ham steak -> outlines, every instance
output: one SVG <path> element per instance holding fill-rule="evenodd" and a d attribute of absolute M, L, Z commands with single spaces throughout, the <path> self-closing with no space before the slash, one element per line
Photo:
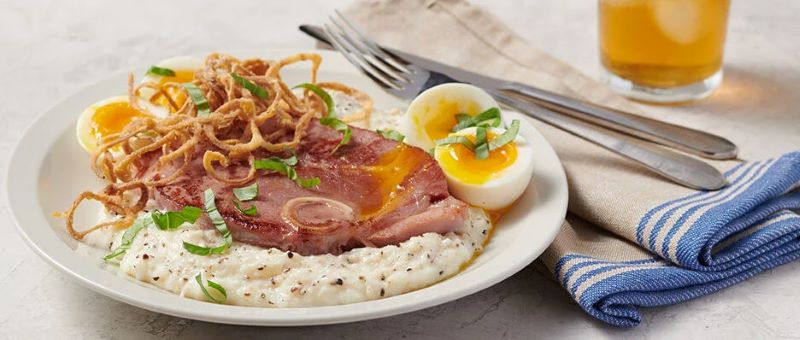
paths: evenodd
<path fill-rule="evenodd" d="M 306 255 L 331 253 L 336 254 L 357 247 L 397 244 L 411 237 L 429 232 L 444 233 L 459 229 L 466 224 L 467 205 L 449 195 L 445 177 L 435 160 L 423 150 L 384 138 L 371 131 L 353 127 L 351 142 L 332 153 L 342 136 L 338 132 L 313 120 L 297 151 L 298 163 L 295 168 L 300 177 L 319 177 L 321 182 L 316 188 L 304 189 L 280 173 L 261 171 L 253 182 L 258 183 L 259 193 L 255 199 L 242 203 L 244 207 L 255 206 L 257 210 L 256 216 L 246 216 L 234 207 L 233 187 L 215 180 L 206 174 L 200 157 L 196 157 L 180 181 L 154 189 L 156 201 L 163 208 L 174 210 L 188 205 L 203 207 L 203 190 L 210 188 L 216 193 L 216 204 L 236 241 L 266 247 L 273 247 Z M 248 163 L 221 168 L 223 173 L 233 178 L 243 177 L 249 169 Z M 154 166 L 145 176 L 159 177 L 171 172 L 168 166 L 156 170 Z M 285 157 L 289 154 L 275 155 L 265 154 L 258 157 L 278 156 Z"/>

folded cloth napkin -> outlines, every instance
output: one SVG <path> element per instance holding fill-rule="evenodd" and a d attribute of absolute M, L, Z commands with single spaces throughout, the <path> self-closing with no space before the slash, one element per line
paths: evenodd
<path fill-rule="evenodd" d="M 716 192 L 695 191 L 671 183 L 612 153 L 547 125 L 534 122 L 558 153 L 566 171 L 570 188 L 569 215 L 560 233 L 541 259 L 557 280 L 587 313 L 609 324 L 628 327 L 637 325 L 642 320 L 637 308 L 673 304 L 711 293 L 744 280 L 760 272 L 800 257 L 800 216 L 796 211 L 800 204 L 800 153 L 796 152 L 760 161 L 712 162 L 729 178 L 731 186 Z M 519 81 L 609 106 L 646 115 L 640 107 L 616 95 L 602 85 L 526 43 L 497 19 L 480 8 L 459 0 L 418 0 L 414 1 L 360 0 L 344 11 L 370 34 L 386 45 L 488 75 Z M 704 115 L 679 123 L 724 134 L 734 139 L 743 127 L 717 128 L 723 116 Z"/>

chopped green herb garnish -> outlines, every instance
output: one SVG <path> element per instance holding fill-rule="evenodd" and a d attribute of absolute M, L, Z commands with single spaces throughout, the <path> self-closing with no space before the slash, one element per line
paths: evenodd
<path fill-rule="evenodd" d="M 351 136 L 352 132 L 349 126 L 345 123 L 338 119 L 334 117 L 324 117 L 319 120 L 322 125 L 328 126 L 342 133 L 343 136 L 341 140 L 337 145 L 332 151 L 331 153 L 335 153 L 338 149 L 340 147 L 349 143 Z"/>
<path fill-rule="evenodd" d="M 193 254 L 199 255 L 220 254 L 227 250 L 232 243 L 232 236 L 223 218 L 217 209 L 215 202 L 215 195 L 212 189 L 207 189 L 204 193 L 204 209 L 214 226 L 223 236 L 223 244 L 212 248 L 195 245 L 184 241 L 183 245 L 186 250 Z"/>
<path fill-rule="evenodd" d="M 209 104 L 205 95 L 203 91 L 193 83 L 182 83 L 181 85 L 186 89 L 192 101 L 197 109 L 197 115 L 201 117 L 210 114 L 210 109 Z"/>
<path fill-rule="evenodd" d="M 217 291 L 218 293 L 222 295 L 222 298 L 215 298 L 207 289 L 203 283 L 202 274 L 198 273 L 195 277 L 196 282 L 197 282 L 205 296 L 210 300 L 215 303 L 224 303 L 227 298 L 227 294 L 225 288 L 215 282 L 210 280 L 206 280 L 208 287 L 213 289 Z"/>
<path fill-rule="evenodd" d="M 154 65 L 150 67 L 146 73 L 148 74 L 161 76 L 168 77 L 173 77 L 177 74 L 174 71 L 168 68 L 159 67 Z"/>
<path fill-rule="evenodd" d="M 455 135 L 442 139 L 436 141 L 436 145 L 460 144 L 474 152 L 475 158 L 480 160 L 488 158 L 490 152 L 499 148 L 513 141 L 519 133 L 520 125 L 519 120 L 513 120 L 511 126 L 502 134 L 488 141 L 488 129 L 483 126 L 476 127 L 475 134 L 475 141 L 473 142 L 465 136 Z"/>
<path fill-rule="evenodd" d="M 458 123 L 468 120 L 472 118 L 473 117 L 468 114 L 464 113 L 457 113 L 455 116 L 456 119 Z"/>
<path fill-rule="evenodd" d="M 454 136 L 450 136 L 436 141 L 436 146 L 443 145 L 456 144 L 460 144 L 464 146 L 470 150 L 475 150 L 475 144 L 471 140 L 464 136 L 456 135 Z"/>
<path fill-rule="evenodd" d="M 488 158 L 489 154 L 489 147 L 487 143 L 487 131 L 485 127 L 477 127 L 475 134 L 476 138 L 475 143 L 476 147 L 474 148 L 475 158 L 480 160 Z"/>
<path fill-rule="evenodd" d="M 257 209 L 254 205 L 244 209 L 241 206 L 239 201 L 234 200 L 233 202 L 236 209 L 242 213 L 243 214 L 249 216 L 253 216 L 257 215 Z"/>
<path fill-rule="evenodd" d="M 312 188 L 317 186 L 321 183 L 321 179 L 318 177 L 314 177 L 310 178 L 297 178 L 295 181 L 298 185 L 304 188 Z"/>
<path fill-rule="evenodd" d="M 331 151 L 335 153 L 341 145 L 346 145 L 350 140 L 352 132 L 349 126 L 339 119 L 335 118 L 334 105 L 332 98 L 326 91 L 316 85 L 307 83 L 296 85 L 295 88 L 302 88 L 311 91 L 321 98 L 326 105 L 326 113 L 320 120 L 321 124 L 332 128 L 342 133 L 343 137 L 339 144 Z"/>
<path fill-rule="evenodd" d="M 170 230 L 178 228 L 184 223 L 194 223 L 202 212 L 202 209 L 192 206 L 186 206 L 178 211 L 169 211 L 165 212 L 155 211 L 151 213 L 152 219 L 156 226 L 161 230 Z"/>
<path fill-rule="evenodd" d="M 293 167 L 297 164 L 297 158 L 293 155 L 291 158 L 283 159 L 276 157 L 272 157 L 264 159 L 255 160 L 253 165 L 256 170 L 271 170 L 286 175 L 291 180 L 295 181 L 300 186 L 304 188 L 311 188 L 316 186 L 320 183 L 320 179 L 316 177 L 312 178 L 300 178 Z"/>
<path fill-rule="evenodd" d="M 457 114 L 456 119 L 458 123 L 452 128 L 453 132 L 459 131 L 469 127 L 478 126 L 498 127 L 501 125 L 500 112 L 498 108 L 494 107 L 474 116 L 470 116 L 466 114 Z"/>
<path fill-rule="evenodd" d="M 489 150 L 494 150 L 499 148 L 506 144 L 510 143 L 515 139 L 519 132 L 520 124 L 519 120 L 513 120 L 509 128 L 502 134 L 498 136 L 488 142 Z"/>
<path fill-rule="evenodd" d="M 296 86 L 293 88 L 302 88 L 310 91 L 314 93 L 321 98 L 326 105 L 326 114 L 322 117 L 335 116 L 334 109 L 334 104 L 331 96 L 324 90 L 316 85 L 309 83 L 304 83 Z"/>
<path fill-rule="evenodd" d="M 399 132 L 391 129 L 386 129 L 384 130 L 377 130 L 378 133 L 385 138 L 401 142 L 405 139 L 405 136 Z"/>
<path fill-rule="evenodd" d="M 246 79 L 234 72 L 231 72 L 230 75 L 236 82 L 240 84 L 254 95 L 262 99 L 268 99 L 268 94 L 267 90 Z"/>
<path fill-rule="evenodd" d="M 248 186 L 239 188 L 235 188 L 232 190 L 235 196 L 238 200 L 243 202 L 251 200 L 258 196 L 258 192 L 259 192 L 257 183 L 254 183 Z"/>
<path fill-rule="evenodd" d="M 107 261 L 122 255 L 130 248 L 133 241 L 137 234 L 150 223 L 152 223 L 152 219 L 150 218 L 150 214 L 146 214 L 141 216 L 135 220 L 133 224 L 125 231 L 122 237 L 120 245 L 107 255 L 103 259 Z"/>

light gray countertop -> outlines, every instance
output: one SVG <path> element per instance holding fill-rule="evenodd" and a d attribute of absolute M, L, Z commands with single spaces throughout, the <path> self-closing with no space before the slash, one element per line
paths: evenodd
<path fill-rule="evenodd" d="M 0 293 L 0 338 L 101 338 L 138 339 L 182 337 L 195 339 L 221 337 L 236 339 L 261 337 L 358 338 L 514 338 L 549 337 L 568 338 L 641 337 L 664 338 L 723 338 L 800 338 L 800 290 L 800 263 L 793 263 L 767 272 L 724 291 L 675 306 L 643 310 L 644 321 L 637 329 L 623 330 L 608 327 L 585 314 L 560 287 L 530 266 L 502 283 L 471 296 L 441 306 L 391 318 L 341 325 L 299 328 L 265 328 L 219 325 L 171 317 L 129 306 L 84 288 L 34 255 L 14 229 L 8 208 L 0 205 Z M 0 73 L 4 81 L 0 87 L 0 177 L 5 178 L 8 156 L 22 132 L 40 112 L 82 87 L 128 67 L 176 55 L 216 50 L 221 51 L 277 47 L 312 48 L 314 44 L 295 28 L 302 23 L 319 23 L 336 7 L 343 7 L 346 2 L 318 1 L 92 1 L 0 1 Z M 745 122 L 753 131 L 750 138 L 762 138 L 800 124 L 800 4 L 797 0 L 733 1 L 725 63 L 726 78 L 722 90 L 708 100 L 683 108 L 654 107 L 667 120 L 680 121 L 681 115 L 728 115 L 730 121 Z M 596 2 L 592 0 L 546 1 L 482 1 L 478 2 L 503 19 L 523 37 L 595 78 L 599 73 L 596 49 Z M 780 139 L 768 150 L 748 150 L 746 140 L 738 140 L 744 157 L 757 151 L 774 155 L 800 147 L 800 134 Z M 792 119 L 780 118 L 782 112 L 797 112 Z"/>

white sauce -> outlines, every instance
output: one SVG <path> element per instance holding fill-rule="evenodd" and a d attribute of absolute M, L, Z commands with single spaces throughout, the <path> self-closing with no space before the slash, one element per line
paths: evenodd
<path fill-rule="evenodd" d="M 136 279 L 189 298 L 207 300 L 194 278 L 198 273 L 224 287 L 227 292 L 227 304 L 249 306 L 274 307 L 300 307 L 344 304 L 366 301 L 401 294 L 426 287 L 458 273 L 481 250 L 490 232 L 491 224 L 487 215 L 481 209 L 471 208 L 468 223 L 462 230 L 446 234 L 430 233 L 414 237 L 400 244 L 378 248 L 357 248 L 337 256 L 331 254 L 307 256 L 235 242 L 225 254 L 205 256 L 195 255 L 183 250 L 182 241 L 211 246 L 221 244 L 222 240 L 218 232 L 212 229 L 202 229 L 186 224 L 175 231 L 163 231 L 151 226 L 141 230 L 119 262 L 119 271 Z M 89 234 L 84 240 L 89 245 L 109 251 L 119 246 L 123 232 L 104 229 Z M 395 128 L 400 110 L 392 110 L 382 113 L 373 113 L 369 123 L 371 129 Z M 114 217 L 103 213 L 101 220 L 107 220 Z"/>

